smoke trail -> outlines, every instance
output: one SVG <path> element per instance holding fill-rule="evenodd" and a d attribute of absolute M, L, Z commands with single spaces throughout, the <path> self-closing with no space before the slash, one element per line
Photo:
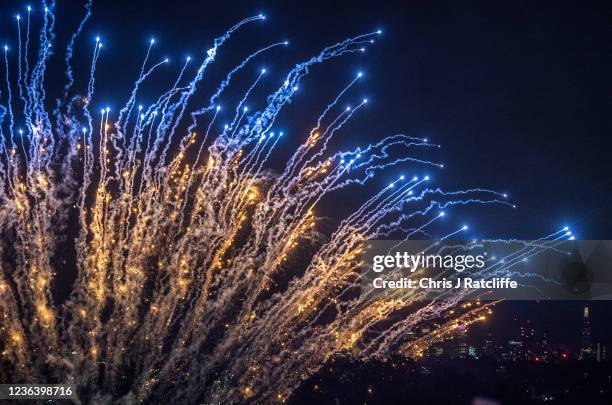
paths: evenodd
<path fill-rule="evenodd" d="M 115 112 L 94 102 L 97 70 L 104 59 L 102 39 L 94 41 L 88 72 L 72 71 L 73 49 L 91 14 L 91 1 L 84 3 L 85 14 L 65 49 L 66 82 L 52 112 L 47 109 L 46 69 L 55 45 L 55 2 L 44 2 L 36 55 L 32 55 L 29 6 L 24 43 L 18 23 L 17 76 L 10 75 L 14 54 L 5 49 L 5 87 L 0 99 L 0 294 L 0 375 L 4 381 L 41 383 L 53 381 L 76 384 L 82 401 L 105 403 L 157 402 L 170 399 L 180 402 L 285 401 L 304 379 L 317 371 L 338 351 L 364 358 L 383 357 L 392 352 L 415 353 L 435 338 L 433 334 L 414 341 L 407 332 L 454 309 L 462 296 L 450 294 L 414 310 L 415 300 L 378 301 L 354 293 L 360 284 L 360 255 L 364 240 L 382 238 L 398 231 L 405 238 L 429 231 L 444 209 L 467 204 L 510 205 L 502 194 L 480 188 L 449 192 L 424 186 L 428 178 L 403 177 L 368 197 L 330 232 L 325 231 L 318 213 L 320 201 L 339 196 L 346 187 L 373 181 L 377 173 L 407 164 L 432 168 L 443 165 L 418 156 L 419 149 L 439 146 L 400 133 L 348 151 L 330 152 L 332 137 L 349 129 L 351 116 L 362 113 L 365 100 L 349 111 L 336 111 L 340 100 L 350 96 L 357 78 L 352 78 L 325 106 L 307 136 L 278 176 L 266 167 L 278 144 L 289 139 L 274 128 L 277 118 L 313 65 L 362 51 L 380 31 L 358 35 L 324 48 L 318 55 L 295 65 L 259 111 L 245 108 L 263 72 L 244 90 L 228 126 L 218 132 L 214 124 L 221 111 L 217 103 L 235 75 L 245 72 L 250 61 L 284 42 L 272 44 L 253 52 L 227 74 L 203 106 L 194 106 L 199 85 L 232 35 L 249 23 L 266 19 L 262 15 L 246 18 L 212 41 L 194 76 L 185 80 L 187 60 L 175 80 L 150 106 L 135 108 L 143 81 L 150 80 L 166 61 L 149 66 L 153 42 L 149 44 L 140 70 L 125 104 Z M 58 305 L 53 297 L 56 280 L 67 277 L 66 268 L 76 269 L 68 300 Z M 492 267 L 496 273 L 509 272 L 516 259 L 535 254 L 543 247 L 531 246 L 508 258 L 507 266 Z M 455 317 L 462 322 L 474 321 L 489 306 L 480 306 Z M 19 151 L 14 138 L 15 122 L 24 124 Z M 437 338 L 453 331 L 451 320 L 434 333 Z M 11 90 L 17 87 L 22 105 L 15 109 Z M 82 96 L 75 89 L 80 79 L 87 83 Z"/>

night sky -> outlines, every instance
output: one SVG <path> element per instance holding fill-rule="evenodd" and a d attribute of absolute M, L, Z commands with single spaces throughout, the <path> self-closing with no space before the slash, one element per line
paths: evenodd
<path fill-rule="evenodd" d="M 296 108 L 305 111 L 304 122 L 287 122 L 289 135 L 303 133 L 332 95 L 360 69 L 367 77 L 352 94 L 355 101 L 366 95 L 372 102 L 342 135 L 348 147 L 398 132 L 427 137 L 444 146 L 436 156 L 447 165 L 444 170 L 429 170 L 436 184 L 451 188 L 481 186 L 507 192 L 519 207 L 516 211 L 504 208 L 471 209 L 467 219 L 479 236 L 510 236 L 520 238 L 534 238 L 569 223 L 581 239 L 611 239 L 612 223 L 608 210 L 612 203 L 612 186 L 609 164 L 612 141 L 612 47 L 612 6 L 605 2 L 438 2 L 326 2 L 144 1 L 99 1 L 94 3 L 94 14 L 82 42 L 100 33 L 107 44 L 99 79 L 104 84 L 113 65 L 122 65 L 126 77 L 111 76 L 117 80 L 132 80 L 150 36 L 157 38 L 159 57 L 167 56 L 175 61 L 175 69 L 185 54 L 196 55 L 209 45 L 212 37 L 243 17 L 261 12 L 270 18 L 264 23 L 251 25 L 236 35 L 219 54 L 219 64 L 245 55 L 260 46 L 279 39 L 289 39 L 290 49 L 272 52 L 252 64 L 253 74 L 261 65 L 270 69 L 269 85 L 277 85 L 288 67 L 331 43 L 357 33 L 383 29 L 385 35 L 362 56 L 349 56 L 316 68 L 303 84 L 303 98 L 296 100 Z M 60 3 L 59 16 L 77 11 L 70 0 L 70 11 Z"/>
<path fill-rule="evenodd" d="M 293 64 L 306 59 L 328 45 L 353 35 L 383 29 L 383 36 L 363 54 L 345 57 L 315 68 L 300 86 L 299 96 L 278 122 L 289 136 L 279 153 L 288 153 L 301 141 L 322 109 L 359 70 L 366 76 L 347 98 L 355 103 L 365 96 L 372 101 L 341 134 L 334 147 L 353 147 L 398 132 L 425 137 L 444 146 L 431 157 L 446 164 L 444 169 L 405 167 L 406 173 L 432 176 L 433 184 L 453 189 L 481 186 L 508 193 L 518 208 L 496 207 L 473 207 L 448 215 L 451 227 L 467 221 L 475 232 L 469 237 L 495 237 L 536 238 L 570 224 L 580 239 L 612 239 L 612 184 L 610 165 L 612 145 L 612 3 L 606 2 L 514 1 L 510 2 L 350 1 L 258 1 L 254 2 L 166 0 L 99 1 L 94 1 L 94 14 L 75 49 L 75 72 L 87 70 L 95 35 L 102 35 L 105 46 L 98 69 L 97 98 L 101 106 L 118 106 L 128 95 L 151 36 L 157 39 L 153 60 L 169 57 L 172 64 L 154 80 L 153 89 L 169 85 L 186 55 L 201 56 L 215 37 L 241 18 L 264 12 L 268 21 L 252 24 L 239 32 L 221 49 L 210 86 L 216 85 L 228 69 L 257 48 L 279 40 L 290 40 L 288 49 L 275 50 L 254 62 L 237 81 L 237 93 L 265 66 L 270 72 L 263 96 L 282 84 L 283 76 Z M 62 32 L 57 38 L 63 41 L 82 14 L 80 0 L 58 1 L 56 12 Z M 540 305 L 551 325 L 580 319 L 579 303 Z M 16 34 L 6 26 L 25 2 L 3 1 L 0 17 L 0 38 L 13 42 Z M 397 176 L 397 169 L 373 180 L 373 191 Z M 535 304 L 506 304 L 508 308 L 526 317 Z M 591 312 L 603 322 L 611 305 L 604 303 Z M 348 204 L 363 195 L 361 189 L 343 195 Z M 221 99 L 231 106 L 233 99 Z"/>

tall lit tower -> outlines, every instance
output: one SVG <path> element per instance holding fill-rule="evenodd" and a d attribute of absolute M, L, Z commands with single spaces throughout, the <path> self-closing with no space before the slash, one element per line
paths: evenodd
<path fill-rule="evenodd" d="M 591 358 L 593 353 L 591 341 L 591 329 L 589 317 L 589 307 L 585 305 L 583 316 L 583 324 L 581 338 L 580 359 L 587 359 Z"/>

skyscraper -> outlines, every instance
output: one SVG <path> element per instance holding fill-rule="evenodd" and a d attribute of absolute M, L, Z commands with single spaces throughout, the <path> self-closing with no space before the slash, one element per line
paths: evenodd
<path fill-rule="evenodd" d="M 581 337 L 581 345 L 579 359 L 591 359 L 593 354 L 593 350 L 591 342 L 591 327 L 589 317 L 589 307 L 585 305 L 583 316 L 583 323 Z"/>
<path fill-rule="evenodd" d="M 464 327 L 459 330 L 456 341 L 457 344 L 456 349 L 456 357 L 461 358 L 466 358 L 468 355 L 468 337 L 467 328 Z"/>

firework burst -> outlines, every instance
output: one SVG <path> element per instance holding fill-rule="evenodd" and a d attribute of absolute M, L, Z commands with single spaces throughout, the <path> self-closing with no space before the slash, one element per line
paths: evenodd
<path fill-rule="evenodd" d="M 286 136 L 275 130 L 275 120 L 311 67 L 332 58 L 363 52 L 381 31 L 355 36 L 323 49 L 319 54 L 295 66 L 257 112 L 245 107 L 266 72 L 261 70 L 230 115 L 229 124 L 218 131 L 219 99 L 233 78 L 257 56 L 287 43 L 278 42 L 255 51 L 229 72 L 203 106 L 193 107 L 193 96 L 229 37 L 244 25 L 265 19 L 260 15 L 243 20 L 218 37 L 204 53 L 196 70 L 188 57 L 171 86 L 150 106 L 138 106 L 139 89 L 168 60 L 154 61 L 154 40 L 149 44 L 142 67 L 125 105 L 117 112 L 94 106 L 95 72 L 103 58 L 103 42 L 98 37 L 92 47 L 90 71 L 85 73 L 87 86 L 76 92 L 71 64 L 74 44 L 90 15 L 91 3 L 85 4 L 85 16 L 68 43 L 66 54 L 66 85 L 53 104 L 45 92 L 46 68 L 55 45 L 54 2 L 43 2 L 40 26 L 31 24 L 32 10 L 16 18 L 18 41 L 14 47 L 4 47 L 5 82 L 0 107 L 0 293 L 0 374 L 6 382 L 75 383 L 86 402 L 141 402 L 163 398 L 194 401 L 283 401 L 337 352 L 345 351 L 359 357 L 383 357 L 392 351 L 408 352 L 479 316 L 472 309 L 450 319 L 447 312 L 460 298 L 452 295 L 423 306 L 409 300 L 372 300 L 359 295 L 359 257 L 364 240 L 384 238 L 397 231 L 407 238 L 423 234 L 447 206 L 472 203 L 509 205 L 502 194 L 481 188 L 450 193 L 427 186 L 428 177 L 401 176 L 368 199 L 327 234 L 318 228 L 317 208 L 322 200 L 346 187 L 363 185 L 382 170 L 407 164 L 436 168 L 443 165 L 419 157 L 419 150 L 438 147 L 427 140 L 398 134 L 347 152 L 329 152 L 330 139 L 368 102 L 364 98 L 352 109 L 338 108 L 362 75 L 349 79 L 304 136 L 292 135 L 303 141 L 278 174 L 268 170 L 266 163 Z M 54 281 L 71 266 L 77 270 L 67 299 L 58 305 L 53 298 Z M 448 321 L 433 335 L 412 343 L 405 332 L 444 315 Z"/>

